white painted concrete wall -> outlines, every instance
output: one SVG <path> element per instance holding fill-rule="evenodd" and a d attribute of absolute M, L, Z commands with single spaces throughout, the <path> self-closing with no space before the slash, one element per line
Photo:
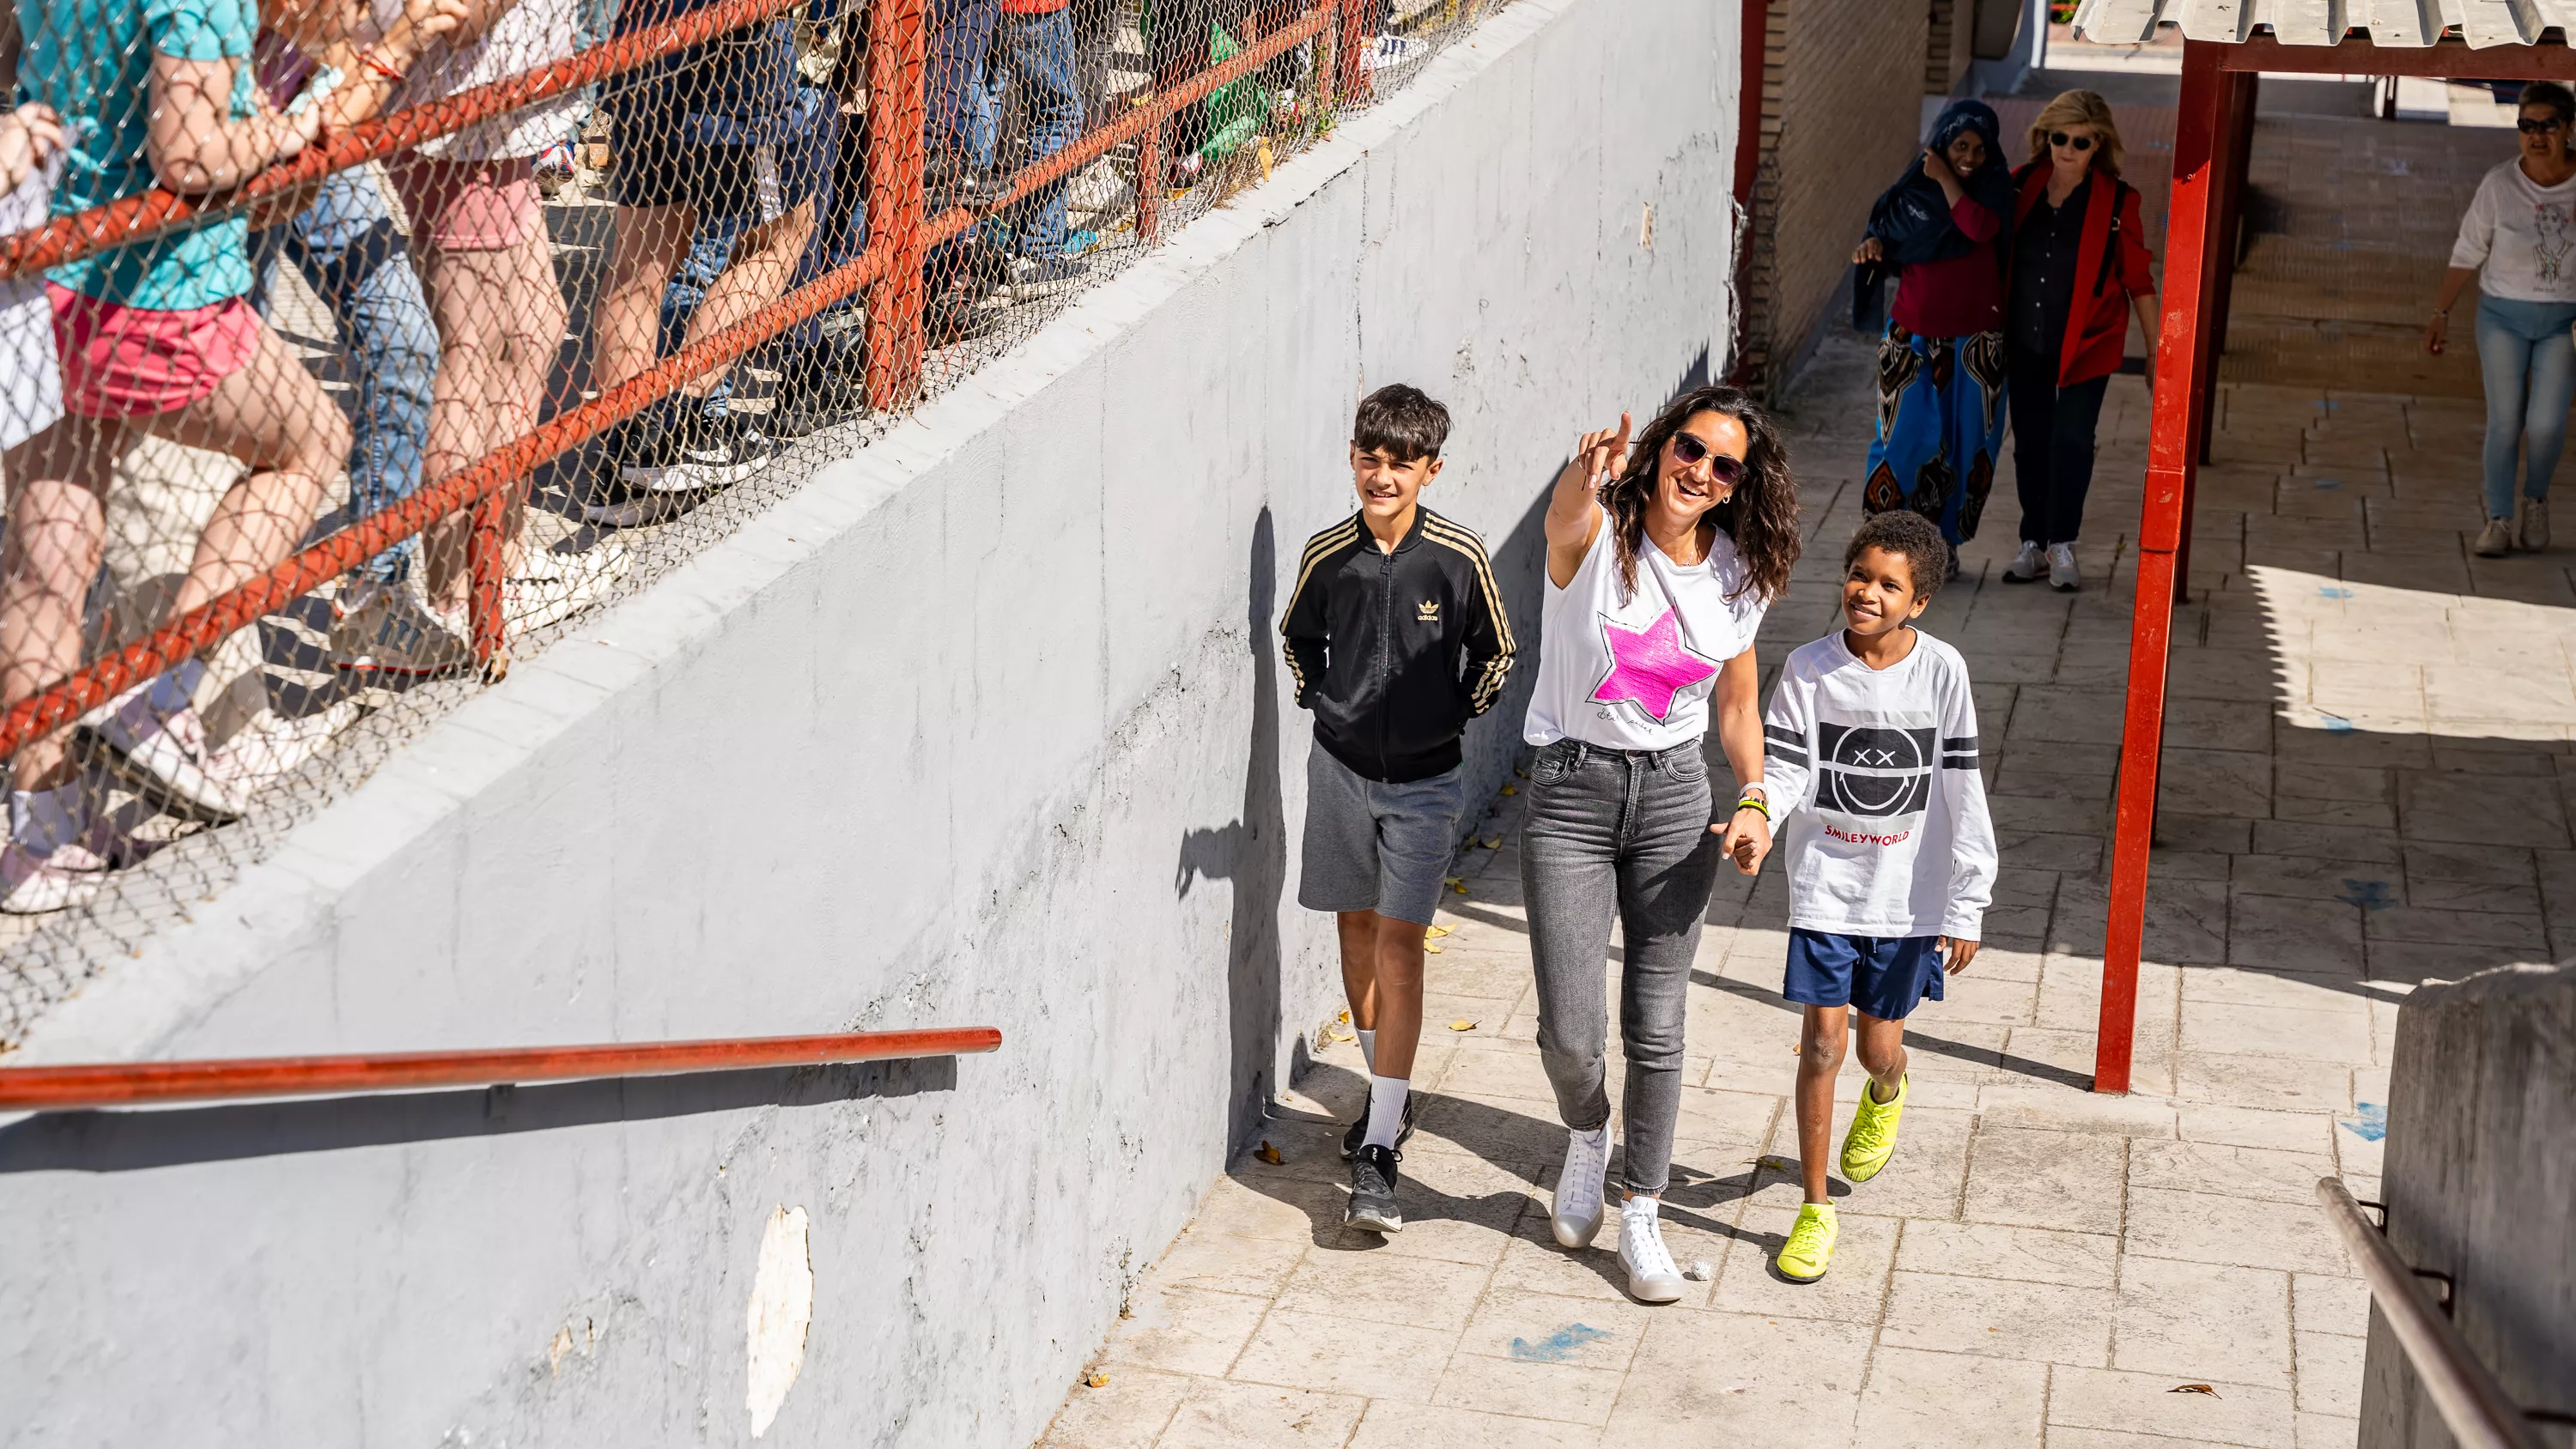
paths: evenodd
<path fill-rule="evenodd" d="M 771 1443 L 1015 1448 L 1033 1439 L 1115 1315 L 1124 1284 L 1167 1243 L 1338 993 L 1327 924 L 1294 905 L 1307 721 L 1293 709 L 1273 630 L 1303 540 L 1351 507 L 1342 440 L 1365 388 L 1411 379 L 1450 402 L 1458 424 L 1434 505 L 1487 532 L 1534 649 L 1538 498 L 1578 429 L 1660 401 L 1726 335 L 1737 12 L 1732 0 L 1518 0 L 1401 94 L 1066 314 L 1032 344 L 446 720 L 238 884 L 40 1022 L 16 1063 L 999 1024 L 1004 1050 L 950 1063 L 18 1120 L 0 1145 L 0 1443 L 57 1445 L 741 1444 L 752 1435 L 749 1303 L 778 1210 L 802 1209 L 813 1293 L 799 1376 L 776 1398 L 792 1344 L 758 1344 Z M 1473 738 L 1483 786 L 1498 785 L 1518 735 L 1519 692 Z M 795 1322 L 793 1250 L 771 1243 L 764 1321 Z"/>

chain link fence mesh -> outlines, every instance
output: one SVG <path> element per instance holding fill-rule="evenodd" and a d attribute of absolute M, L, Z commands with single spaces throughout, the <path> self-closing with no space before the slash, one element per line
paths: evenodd
<path fill-rule="evenodd" d="M 240 0 L 236 0 L 20 0 L 0 44 L 10 99 L 0 138 L 0 749 L 12 771 L 8 844 L 0 848 L 0 1049 L 80 982 L 188 914 L 434 720 L 590 613 L 642 588 L 1031 334 L 1073 299 L 1395 87 L 1504 0 Z"/>

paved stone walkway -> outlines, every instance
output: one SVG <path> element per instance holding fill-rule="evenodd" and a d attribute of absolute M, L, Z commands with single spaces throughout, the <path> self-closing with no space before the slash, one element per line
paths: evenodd
<path fill-rule="evenodd" d="M 1978 962 L 1913 1020 L 1914 1104 L 1892 1167 L 1839 1197 L 1844 1233 L 1830 1277 L 1801 1288 L 1768 1268 L 1797 1203 L 1791 1088 L 1798 1018 L 1777 996 L 1785 941 L 1780 874 L 1720 889 L 1690 996 L 1691 1064 L 1666 1231 L 1677 1256 L 1712 1273 L 1675 1307 L 1631 1304 L 1612 1247 L 1566 1254 L 1549 1239 L 1545 1203 L 1564 1140 L 1537 1058 L 1509 798 L 1445 913 L 1418 1081 L 1427 1109 L 1405 1161 L 1406 1232 L 1384 1241 L 1342 1231 L 1338 1135 L 1365 1090 L 1355 1046 L 1327 1041 L 1319 1068 L 1280 1101 L 1267 1139 L 1282 1161 L 1241 1160 L 1144 1283 L 1099 1358 L 1102 1387 L 1076 1387 L 1044 1444 L 1062 1449 L 1155 1445 L 2030 1445 L 2090 1449 L 2186 1442 L 2307 1449 L 2354 1443 L 2366 1300 L 2311 1197 L 2328 1174 L 2372 1197 L 2395 1008 L 2416 981 L 2564 951 L 2576 937 L 2576 862 L 2565 803 L 2576 599 L 2563 554 L 2471 560 L 2478 417 L 2470 402 L 2228 386 L 2179 632 L 2133 1096 L 2089 1094 L 2130 596 L 2126 579 L 2147 420 L 2145 388 L 2123 377 L 2113 390 L 2082 593 L 2001 584 L 2018 510 L 2002 496 L 1926 627 L 1963 648 L 1974 672 L 2005 870 Z M 1830 627 L 1840 545 L 1857 521 L 1864 356 L 1837 343 L 1793 411 L 1815 542 L 1760 643 L 1767 662 Z"/>

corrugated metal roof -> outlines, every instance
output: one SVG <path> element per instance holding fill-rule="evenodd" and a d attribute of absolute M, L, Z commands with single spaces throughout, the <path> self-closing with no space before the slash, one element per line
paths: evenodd
<path fill-rule="evenodd" d="M 2073 23 L 2078 36 L 2089 41 L 2124 44 L 2148 40 L 2160 22 L 2177 22 L 2186 38 L 2235 43 L 2267 29 L 2284 44 L 2330 45 L 2361 29 L 2375 45 L 2424 48 L 2452 29 L 2471 47 L 2537 44 L 2548 27 L 2576 28 L 2576 0 L 2083 0 Z"/>

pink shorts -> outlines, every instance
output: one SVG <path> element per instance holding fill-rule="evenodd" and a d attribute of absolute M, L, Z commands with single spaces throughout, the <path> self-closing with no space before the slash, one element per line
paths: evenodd
<path fill-rule="evenodd" d="M 387 168 L 407 215 L 414 244 L 452 251 L 498 251 L 514 248 L 540 232 L 544 221 L 529 159 L 520 158 L 485 161 L 453 161 L 413 155 L 399 159 Z"/>
<path fill-rule="evenodd" d="M 245 299 L 237 297 L 204 307 L 178 311 L 141 309 L 96 298 L 47 282 L 65 411 L 92 418 L 132 418 L 171 412 L 204 400 L 223 379 L 247 365 L 259 348 L 262 323 Z"/>

